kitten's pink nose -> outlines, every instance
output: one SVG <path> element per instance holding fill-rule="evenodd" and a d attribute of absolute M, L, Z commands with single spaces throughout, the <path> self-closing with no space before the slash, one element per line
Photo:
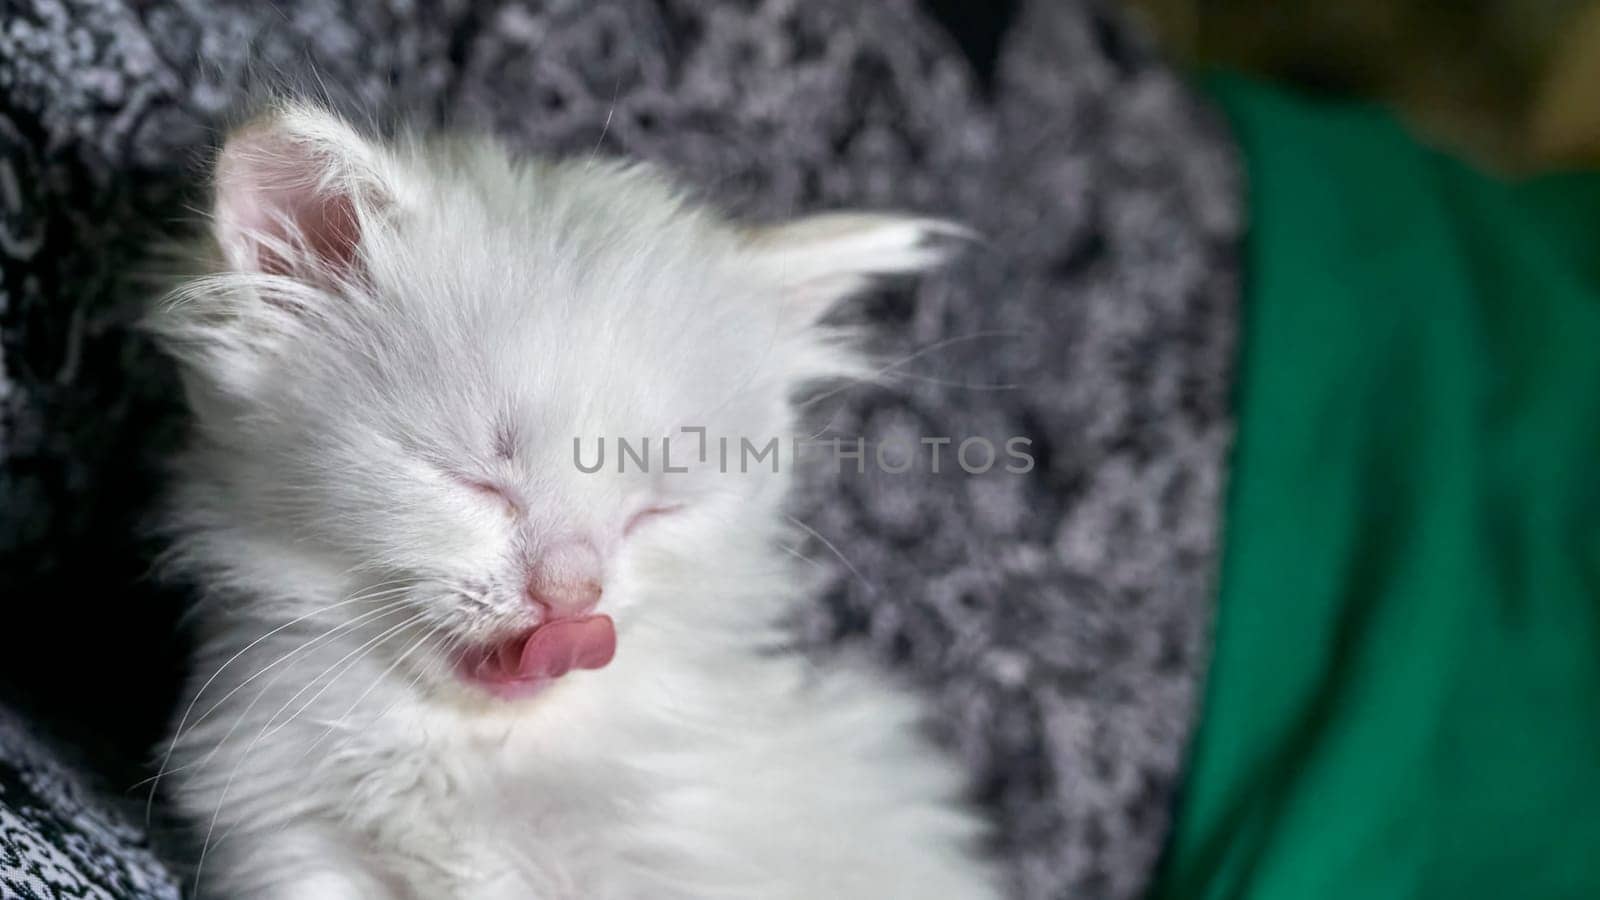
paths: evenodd
<path fill-rule="evenodd" d="M 597 606 L 602 594 L 602 559 L 593 544 L 585 539 L 560 542 L 547 548 L 531 566 L 526 585 L 526 596 L 550 619 L 569 618 L 588 614 Z"/>

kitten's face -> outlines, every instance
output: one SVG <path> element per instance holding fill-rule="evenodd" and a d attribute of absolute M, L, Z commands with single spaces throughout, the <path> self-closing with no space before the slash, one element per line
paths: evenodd
<path fill-rule="evenodd" d="M 918 269 L 937 258 L 924 240 L 937 225 L 887 217 L 828 217 L 762 231 L 740 230 L 684 202 L 651 174 L 604 165 L 518 166 L 488 143 L 432 150 L 373 146 L 322 113 L 292 108 L 236 134 L 219 160 L 215 233 L 223 272 L 185 287 L 157 324 L 189 371 L 190 392 L 204 435 L 181 517 L 191 529 L 226 532 L 189 537 L 237 579 L 271 578 L 247 560 L 253 553 L 293 569 L 284 580 L 317 587 L 303 600 L 317 618 L 366 634 L 427 683 L 501 697 L 523 696 L 572 670 L 604 667 L 641 622 L 705 617 L 780 533 L 783 475 L 766 459 L 743 470 L 741 448 L 780 440 L 780 468 L 790 465 L 790 396 L 801 383 L 851 368 L 815 321 L 830 304 L 874 274 Z"/>

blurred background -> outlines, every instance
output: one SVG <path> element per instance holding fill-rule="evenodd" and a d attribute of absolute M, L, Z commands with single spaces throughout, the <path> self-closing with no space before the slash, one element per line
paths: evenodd
<path fill-rule="evenodd" d="M 1428 134 L 1491 166 L 1513 172 L 1571 167 L 1600 159 L 1600 4 L 1589 0 L 1344 0 L 1328 3 L 1299 0 L 1125 0 L 1171 55 L 1191 65 L 1228 68 L 1269 76 L 1312 90 L 1377 99 L 1393 105 Z"/>

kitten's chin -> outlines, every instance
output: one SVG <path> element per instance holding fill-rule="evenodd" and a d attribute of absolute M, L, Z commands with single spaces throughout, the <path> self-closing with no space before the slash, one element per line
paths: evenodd
<path fill-rule="evenodd" d="M 465 681 L 499 698 L 509 700 L 530 697 L 572 671 L 601 669 L 610 663 L 615 653 L 616 639 L 614 623 L 608 615 L 591 615 L 582 617 L 558 619 L 504 639 L 476 646 L 468 650 L 459 661 L 458 672 Z"/>

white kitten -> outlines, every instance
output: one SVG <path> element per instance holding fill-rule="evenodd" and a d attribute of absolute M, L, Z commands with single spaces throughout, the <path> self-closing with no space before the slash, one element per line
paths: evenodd
<path fill-rule="evenodd" d="M 768 229 L 742 229 L 689 202 L 649 171 L 609 164 L 518 162 L 490 142 L 372 142 L 318 109 L 288 105 L 234 134 L 217 163 L 210 266 L 157 311 L 153 327 L 183 366 L 197 434 L 182 464 L 173 516 L 178 564 L 204 586 L 197 679 L 165 765 L 177 806 L 208 843 L 198 879 L 204 896 L 294 898 L 982 898 L 996 896 L 992 874 L 972 851 L 981 823 L 956 803 L 963 778 L 916 735 L 917 705 L 865 668 L 841 663 L 821 673 L 781 647 L 778 622 L 798 595 L 781 507 L 789 476 L 764 463 L 721 471 L 716 438 L 762 445 L 793 430 L 791 396 L 808 381 L 861 372 L 840 335 L 818 323 L 831 305 L 878 275 L 921 270 L 939 259 L 929 240 L 951 226 L 891 216 L 830 215 Z M 600 438 L 657 436 L 650 469 L 581 471 L 574 439 L 590 466 Z M 704 427 L 712 448 L 703 458 L 685 428 Z M 670 435 L 673 468 L 663 472 L 659 437 Z"/>

